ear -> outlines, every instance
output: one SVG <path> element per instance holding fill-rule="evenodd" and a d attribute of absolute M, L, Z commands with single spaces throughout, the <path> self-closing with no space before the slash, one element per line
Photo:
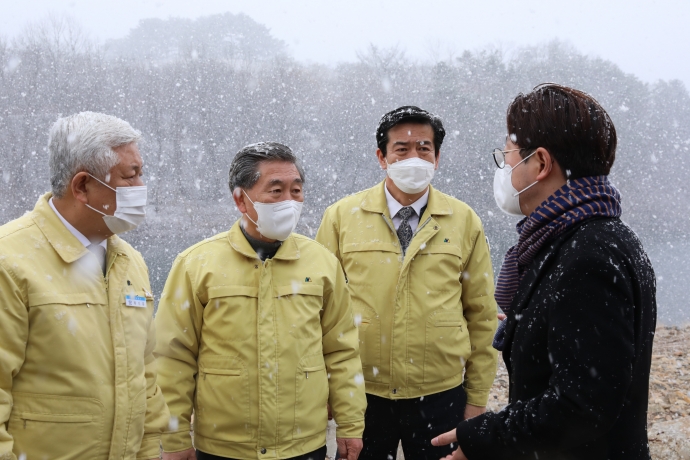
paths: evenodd
<path fill-rule="evenodd" d="M 542 181 L 549 177 L 554 170 L 555 161 L 550 153 L 544 147 L 539 147 L 533 156 L 538 166 L 538 174 L 535 179 L 538 181 Z"/>
<path fill-rule="evenodd" d="M 385 170 L 387 169 L 387 164 L 386 159 L 381 149 L 377 149 L 376 153 L 377 157 L 377 158 L 382 169 Z"/>
<path fill-rule="evenodd" d="M 240 188 L 236 187 L 232 195 L 237 209 L 243 214 L 247 214 L 247 207 L 245 203 L 245 197 Z"/>
<path fill-rule="evenodd" d="M 433 169 L 437 170 L 439 165 L 440 153 L 441 155 L 440 149 L 436 152 L 435 159 L 435 168 Z"/>
<path fill-rule="evenodd" d="M 77 200 L 83 204 L 87 204 L 88 202 L 87 192 L 90 185 L 91 179 L 89 175 L 85 172 L 78 172 L 72 179 L 70 183 L 70 189 L 72 194 L 75 198 Z"/>

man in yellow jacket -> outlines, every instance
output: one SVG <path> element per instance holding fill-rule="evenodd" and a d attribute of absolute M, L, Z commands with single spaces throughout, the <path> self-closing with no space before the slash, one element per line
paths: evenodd
<path fill-rule="evenodd" d="M 368 404 L 361 460 L 394 458 L 400 440 L 407 459 L 435 459 L 452 453 L 451 447 L 431 447 L 430 439 L 445 428 L 452 429 L 462 420 L 484 412 L 491 386 L 495 376 L 497 355 L 492 345 L 497 309 L 493 296 L 493 277 L 488 245 L 479 218 L 466 204 L 431 187 L 430 182 L 439 163 L 440 147 L 445 133 L 440 118 L 416 107 L 406 105 L 384 115 L 377 130 L 377 159 L 387 174 L 386 180 L 372 188 L 342 199 L 326 210 L 316 238 L 340 260 L 348 280 L 356 322 L 359 326 L 360 346 Z"/>
<path fill-rule="evenodd" d="M 155 345 L 153 303 L 146 266 L 140 254 L 115 234 L 134 227 L 142 220 L 146 191 L 140 176 L 142 165 L 136 142 L 141 134 L 121 119 L 101 114 L 86 112 L 58 119 L 51 129 L 49 145 L 52 192 L 40 197 L 33 211 L 0 227 L 0 459 L 159 459 L 161 433 L 170 419 L 157 382 L 152 351 Z"/>
<path fill-rule="evenodd" d="M 338 260 L 320 244 L 293 232 L 302 208 L 304 175 L 289 147 L 271 142 L 249 145 L 238 152 L 231 165 L 229 184 L 237 207 L 244 216 L 227 231 L 196 244 L 179 255 L 173 265 L 164 290 L 156 320 L 160 334 L 156 350 L 161 386 L 173 417 L 178 418 L 173 428 L 163 436 L 164 459 L 279 459 L 324 460 L 326 452 L 327 403 L 331 407 L 337 426 L 336 437 L 341 458 L 356 460 L 361 447 L 366 402 L 357 338 L 346 282 Z M 194 450 L 190 436 L 192 411 L 194 415 Z"/>

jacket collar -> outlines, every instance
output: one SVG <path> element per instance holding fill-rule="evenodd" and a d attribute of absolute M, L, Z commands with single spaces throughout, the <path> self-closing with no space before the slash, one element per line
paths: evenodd
<path fill-rule="evenodd" d="M 82 242 L 70 232 L 50 206 L 49 201 L 53 194 L 49 192 L 40 197 L 37 202 L 32 214 L 32 219 L 54 249 L 66 263 L 72 263 L 82 257 L 89 252 Z M 126 252 L 122 246 L 122 241 L 116 234 L 107 239 L 108 252 L 107 261 L 108 266 L 115 254 L 124 254 Z"/>
<path fill-rule="evenodd" d="M 251 259 L 259 259 L 258 255 L 242 232 L 240 227 L 241 219 L 238 219 L 228 232 L 228 241 L 232 248 L 236 251 Z M 273 257 L 273 259 L 288 260 L 296 260 L 300 258 L 300 252 L 293 233 L 283 243 Z"/>
<path fill-rule="evenodd" d="M 385 180 L 368 190 L 365 194 L 360 206 L 361 209 L 366 211 L 383 214 L 390 218 L 384 187 L 385 187 Z M 446 197 L 430 185 L 429 188 L 429 197 L 427 207 L 425 213 L 432 216 L 437 215 L 449 215 L 453 213 L 451 206 Z M 420 216 L 420 220 L 425 216 Z"/>
<path fill-rule="evenodd" d="M 48 201 L 52 196 L 52 193 L 46 193 L 38 199 L 32 214 L 32 218 L 35 223 L 55 250 L 66 263 L 71 263 L 77 260 L 89 252 L 86 248 L 65 226 L 57 215 L 51 208 Z"/>

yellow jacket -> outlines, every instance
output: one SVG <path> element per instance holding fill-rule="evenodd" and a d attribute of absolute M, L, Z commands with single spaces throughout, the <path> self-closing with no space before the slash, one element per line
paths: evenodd
<path fill-rule="evenodd" d="M 316 240 L 332 251 L 341 262 L 347 278 L 356 322 L 359 326 L 361 354 L 367 393 L 391 399 L 415 398 L 453 388 L 463 383 L 463 369 L 466 373 L 464 385 L 470 405 L 485 406 L 496 371 L 497 357 L 492 341 L 497 324 L 493 277 L 488 245 L 478 216 L 464 203 L 430 187 L 428 204 L 403 260 L 399 241 L 388 209 L 383 182 L 374 187 L 340 200 L 326 210 Z"/>
<path fill-rule="evenodd" d="M 158 457 L 160 436 L 170 417 L 158 386 L 152 353 L 155 345 L 153 306 L 147 268 L 140 254 L 116 235 L 108 239 L 107 260 L 107 276 L 103 276 L 95 258 L 64 225 L 49 205 L 50 193 L 40 198 L 33 212 L 0 227 L 0 458 L 15 458 L 24 453 L 26 459 L 129 459 Z M 127 307 L 125 303 L 125 295 L 145 297 L 145 308 Z"/>
<path fill-rule="evenodd" d="M 190 417 L 194 408 L 194 446 L 207 453 L 238 459 L 282 459 L 294 457 L 316 450 L 325 444 L 328 401 L 338 424 L 337 437 L 360 438 L 363 432 L 366 401 L 359 357 L 358 341 L 344 276 L 338 260 L 319 244 L 303 236 L 292 234 L 282 245 L 273 258 L 262 263 L 243 234 L 237 221 L 230 230 L 196 244 L 179 255 L 173 265 L 162 296 L 156 320 L 160 337 L 156 350 L 160 384 L 173 417 L 177 417 L 177 428 L 163 435 L 163 448 L 168 453 L 191 448 Z"/>

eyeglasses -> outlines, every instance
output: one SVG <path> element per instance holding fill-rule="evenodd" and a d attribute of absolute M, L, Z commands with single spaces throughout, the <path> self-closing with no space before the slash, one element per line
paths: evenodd
<path fill-rule="evenodd" d="M 518 151 L 523 150 L 522 148 L 507 150 L 502 150 L 499 148 L 495 148 L 492 152 L 493 158 L 498 168 L 503 169 L 506 164 L 505 159 L 506 153 L 514 151 Z"/>

